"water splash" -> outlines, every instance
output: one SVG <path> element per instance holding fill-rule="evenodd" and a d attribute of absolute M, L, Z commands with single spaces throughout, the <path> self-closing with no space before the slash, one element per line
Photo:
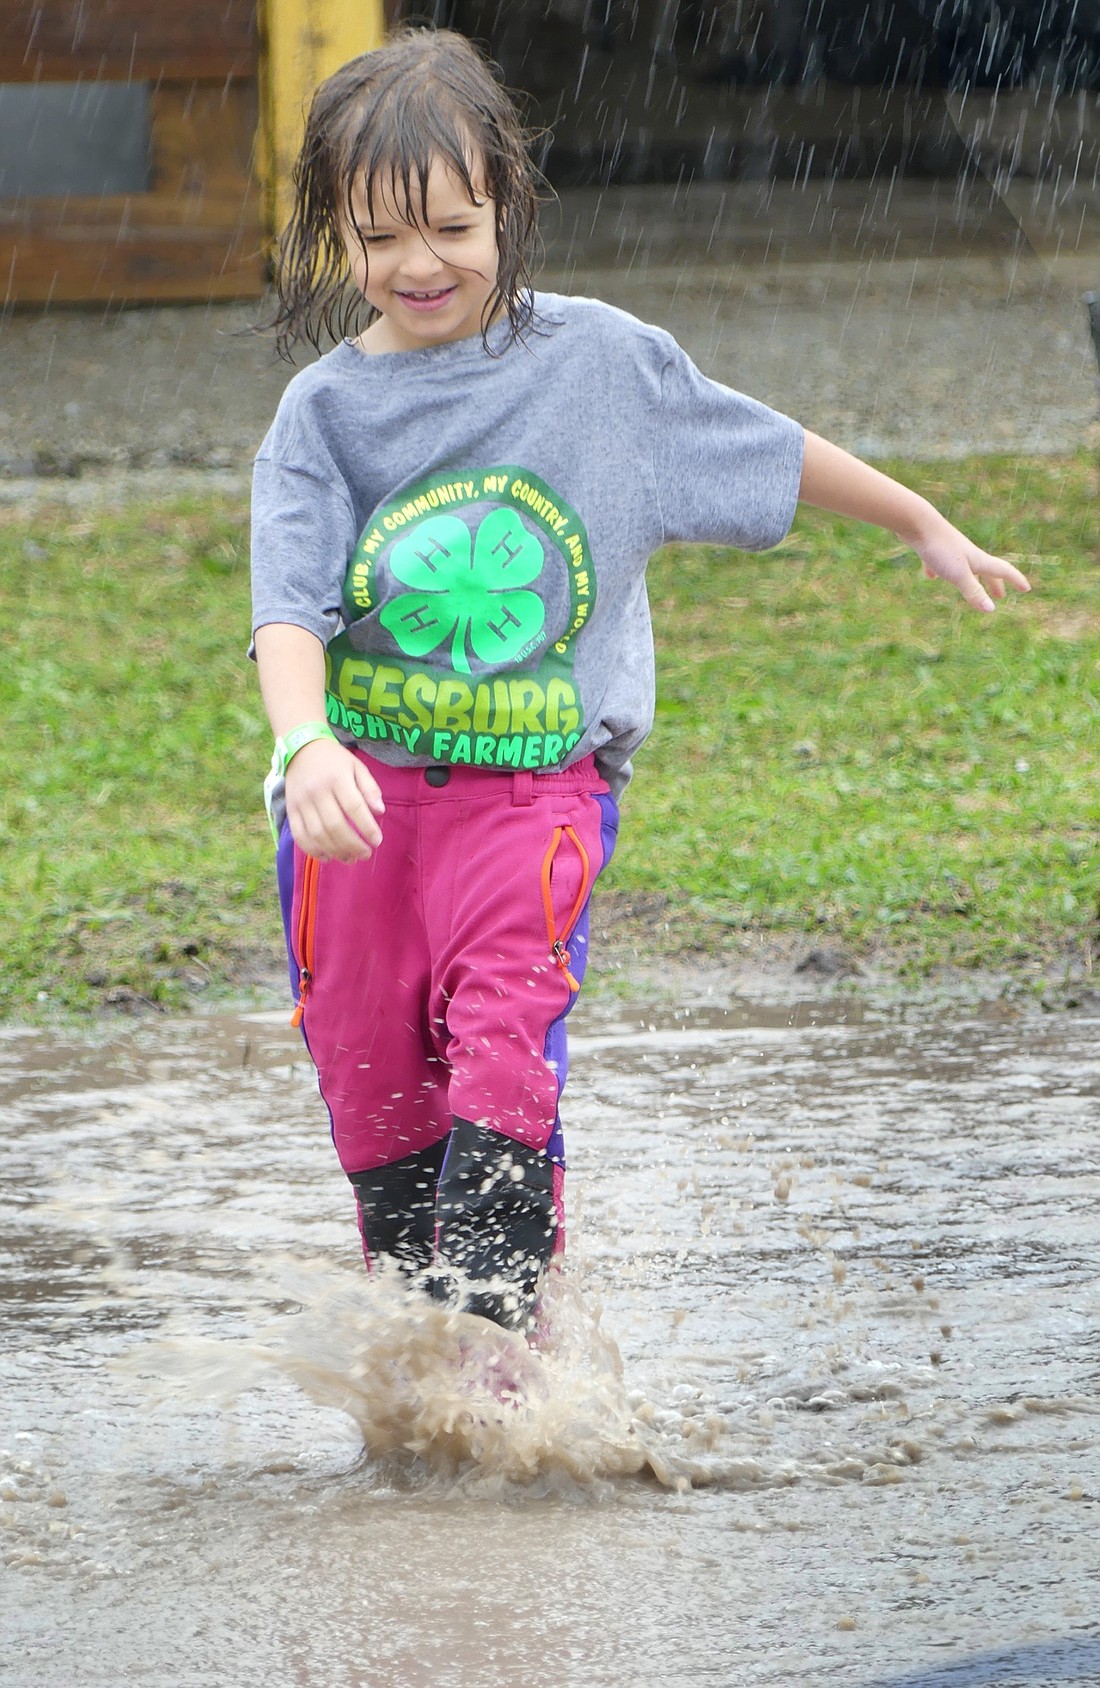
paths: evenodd
<path fill-rule="evenodd" d="M 674 1490 L 734 1477 L 733 1465 L 709 1458 L 725 1436 L 725 1421 L 706 1410 L 699 1392 L 670 1410 L 627 1388 L 618 1347 L 601 1325 L 599 1309 L 564 1272 L 555 1273 L 543 1296 L 536 1346 L 479 1318 L 436 1306 L 389 1273 L 372 1278 L 294 1261 L 277 1273 L 280 1292 L 297 1306 L 247 1341 L 206 1340 L 180 1331 L 147 1346 L 121 1365 L 157 1380 L 163 1390 L 227 1403 L 274 1371 L 292 1380 L 313 1402 L 348 1414 L 362 1435 L 366 1460 L 380 1462 L 383 1479 L 403 1486 L 431 1476 L 483 1491 L 535 1483 L 550 1489 L 644 1476 Z M 745 1482 L 767 1481 L 762 1466 L 743 1461 Z"/>
<path fill-rule="evenodd" d="M 616 1342 L 601 1325 L 601 1309 L 590 1293 L 583 1294 L 567 1269 L 554 1273 L 545 1291 L 535 1346 L 474 1316 L 449 1312 L 385 1272 L 373 1277 L 295 1261 L 276 1270 L 278 1292 L 296 1310 L 281 1314 L 249 1340 L 209 1339 L 176 1328 L 117 1364 L 150 1380 L 155 1394 L 228 1404 L 275 1373 L 290 1380 L 315 1404 L 344 1413 L 355 1423 L 378 1482 L 399 1488 L 435 1486 L 499 1497 L 517 1486 L 545 1493 L 597 1490 L 635 1478 L 678 1492 L 701 1487 L 741 1490 L 779 1489 L 801 1483 L 894 1483 L 925 1454 L 911 1426 L 871 1423 L 883 1403 L 895 1403 L 920 1380 L 844 1363 L 845 1377 L 788 1382 L 779 1393 L 723 1408 L 694 1382 L 636 1385 L 628 1380 Z M 818 1413 L 859 1405 L 870 1406 L 870 1437 L 842 1447 L 816 1435 L 796 1452 L 780 1429 L 780 1449 L 768 1449 L 779 1424 L 793 1413 Z"/>

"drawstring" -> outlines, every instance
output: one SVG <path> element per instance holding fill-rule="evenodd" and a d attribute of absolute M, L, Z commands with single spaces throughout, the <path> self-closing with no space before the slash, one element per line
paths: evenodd
<path fill-rule="evenodd" d="M 573 826 L 558 826 L 554 830 L 550 845 L 543 860 L 541 875 L 542 894 L 550 950 L 572 992 L 578 992 L 581 985 L 570 970 L 571 957 L 566 945 L 584 908 L 591 881 L 590 858 Z M 571 912 L 561 933 L 557 933 L 551 890 L 551 872 L 554 859 L 560 846 L 563 835 L 570 838 L 580 855 L 582 866 L 581 884 Z"/>

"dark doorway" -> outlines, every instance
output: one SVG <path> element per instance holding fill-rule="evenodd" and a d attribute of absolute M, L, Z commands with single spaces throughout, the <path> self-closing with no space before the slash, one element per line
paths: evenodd
<path fill-rule="evenodd" d="M 1100 0 L 811 0 L 591 0 L 434 0 L 433 5 L 393 5 L 392 17 L 453 27 L 486 45 L 511 86 L 529 95 L 532 120 L 553 133 L 545 148 L 545 170 L 556 186 L 703 180 L 858 178 L 890 172 L 929 177 L 953 176 L 972 167 L 1026 177 L 1047 175 L 1072 158 L 1079 174 L 1100 160 Z"/>

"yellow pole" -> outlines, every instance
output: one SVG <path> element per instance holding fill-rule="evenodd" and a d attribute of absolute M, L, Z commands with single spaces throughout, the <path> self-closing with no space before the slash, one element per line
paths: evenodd
<path fill-rule="evenodd" d="M 301 142 L 309 100 L 317 84 L 350 59 L 383 44 L 385 30 L 382 0 L 261 0 L 260 93 L 259 158 L 264 191 L 265 221 L 268 235 L 274 242 L 289 217 L 292 203 L 291 170 Z"/>

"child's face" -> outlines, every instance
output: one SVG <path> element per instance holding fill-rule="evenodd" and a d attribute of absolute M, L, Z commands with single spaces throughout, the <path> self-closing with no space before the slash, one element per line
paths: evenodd
<path fill-rule="evenodd" d="M 356 227 L 345 232 L 345 244 L 354 283 L 380 316 L 363 337 L 365 347 L 377 351 L 408 351 L 467 337 L 481 332 L 484 309 L 494 290 L 498 263 L 494 203 L 480 190 L 481 172 L 471 170 L 478 203 L 472 203 L 463 183 L 446 164 L 436 161 L 429 170 L 424 219 L 417 180 L 412 181 L 412 206 L 406 205 L 399 181 L 395 192 L 385 172 L 374 181 L 373 220 L 368 210 L 364 179 L 357 179 L 350 199 Z"/>

